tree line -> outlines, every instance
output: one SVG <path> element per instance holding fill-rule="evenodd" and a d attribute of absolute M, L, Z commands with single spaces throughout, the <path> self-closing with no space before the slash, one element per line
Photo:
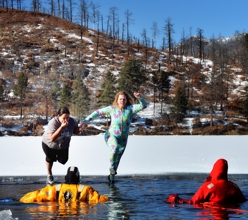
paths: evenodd
<path fill-rule="evenodd" d="M 29 10 L 35 12 L 40 12 L 49 14 L 53 16 L 77 23 L 81 26 L 81 38 L 85 31 L 90 28 L 90 22 L 92 25 L 92 29 L 102 33 L 104 33 L 112 37 L 112 53 L 114 53 L 115 44 L 119 44 L 125 41 L 128 45 L 133 43 L 137 44 L 141 44 L 145 47 L 154 48 L 159 48 L 160 50 L 168 52 L 168 62 L 170 63 L 172 59 L 172 54 L 182 57 L 186 57 L 191 56 L 199 58 L 200 60 L 209 59 L 219 63 L 221 58 L 222 65 L 234 64 L 241 65 L 246 75 L 248 72 L 248 66 L 247 62 L 248 57 L 247 52 L 247 33 L 236 31 L 232 38 L 228 39 L 224 38 L 220 35 L 219 37 L 214 36 L 210 39 L 206 39 L 204 36 L 204 30 L 198 27 L 195 35 L 192 32 L 191 26 L 188 31 L 182 30 L 180 42 L 175 42 L 173 36 L 175 32 L 173 23 L 171 18 L 169 16 L 165 21 L 161 31 L 156 21 L 153 22 L 150 28 L 151 32 L 151 36 L 148 36 L 147 31 L 147 27 L 142 30 L 139 37 L 133 35 L 130 31 L 130 27 L 134 22 L 131 10 L 125 10 L 125 21 L 121 22 L 119 18 L 118 8 L 114 6 L 109 9 L 109 14 L 105 17 L 101 12 L 101 6 L 93 1 L 82 0 L 78 1 L 72 0 L 51 0 L 47 2 L 40 0 L 32 0 Z M 14 9 L 23 10 L 27 9 L 22 0 L 0 0 L 0 6 L 1 6 L 7 9 Z M 157 47 L 156 42 L 162 32 L 162 44 Z"/>
<path fill-rule="evenodd" d="M 54 112 L 59 108 L 67 106 L 72 109 L 74 115 L 79 121 L 89 113 L 90 101 L 89 92 L 86 86 L 84 85 L 80 75 L 77 75 L 73 81 L 71 86 L 65 82 L 62 86 L 57 80 L 46 86 L 50 89 L 44 89 L 43 92 L 46 102 L 47 114 L 48 112 L 48 108 L 54 108 Z M 131 94 L 135 91 L 139 91 L 149 79 L 145 75 L 144 68 L 141 61 L 137 60 L 128 60 L 120 72 L 118 80 L 110 71 L 106 73 L 98 95 L 97 96 L 97 107 L 104 107 L 112 104 L 117 90 L 124 91 Z M 172 100 L 171 115 L 171 119 L 176 122 L 181 122 L 186 115 L 186 111 L 188 110 L 188 100 L 182 87 L 179 87 L 176 96 Z M 28 87 L 28 75 L 22 72 L 17 75 L 17 81 L 14 88 L 14 94 L 19 97 L 20 111 L 20 116 L 22 119 L 23 113 L 23 107 L 27 94 L 31 92 Z M 159 93 L 161 100 L 164 100 L 164 93 L 168 94 L 170 87 L 170 81 L 166 72 L 161 71 L 153 78 L 154 87 Z M 49 103 L 53 103 L 53 105 L 49 105 Z M 3 91 L 1 94 L 3 98 Z M 47 119 L 48 121 L 48 114 Z"/>
<path fill-rule="evenodd" d="M 152 77 L 149 82 L 153 85 L 155 95 L 161 103 L 161 114 L 163 104 L 168 96 L 170 85 L 168 76 L 170 72 L 176 71 L 184 73 L 179 79 L 180 83 L 176 86 L 180 95 L 183 90 L 186 93 L 181 96 L 187 98 L 187 108 L 183 107 L 185 116 L 185 109 L 189 109 L 196 106 L 196 98 L 199 101 L 201 110 L 209 109 L 212 115 L 217 108 L 224 109 L 229 109 L 244 113 L 246 105 L 242 103 L 246 98 L 246 89 L 242 97 L 235 97 L 234 101 L 230 103 L 229 98 L 233 89 L 230 65 L 236 65 L 241 67 L 246 77 L 248 70 L 247 62 L 248 56 L 248 39 L 247 34 L 236 33 L 233 38 L 227 41 L 221 37 L 216 38 L 213 36 L 208 42 L 204 37 L 202 29 L 198 29 L 196 38 L 191 35 L 188 39 L 184 32 L 180 43 L 176 45 L 173 39 L 173 35 L 174 31 L 172 21 L 168 17 L 164 27 L 165 37 L 163 41 L 162 50 L 167 50 L 168 54 L 167 60 L 168 68 L 167 73 L 160 70 L 151 73 Z M 118 9 L 114 7 L 110 9 L 110 17 L 105 28 L 103 19 L 99 19 L 99 7 L 93 3 L 88 4 L 86 0 L 79 3 L 82 4 L 80 18 L 80 25 L 85 28 L 89 28 L 89 21 L 92 22 L 95 29 L 112 36 L 112 54 L 114 54 L 115 44 L 121 44 L 125 39 L 128 44 L 127 48 L 134 42 L 141 44 L 146 48 L 155 47 L 156 37 L 157 36 L 154 32 L 152 43 L 147 35 L 146 29 L 144 29 L 141 35 L 143 39 L 139 39 L 132 36 L 129 30 L 129 26 L 132 22 L 130 11 L 126 11 L 126 20 L 121 29 L 118 19 Z M 80 119 L 82 111 L 81 106 L 85 107 L 89 102 L 87 92 L 87 87 L 80 82 L 80 74 L 77 81 L 75 78 L 72 85 L 69 83 L 64 83 L 61 88 L 60 82 L 56 83 L 49 82 L 50 86 L 53 86 L 55 91 L 51 99 L 56 108 L 63 105 L 68 105 L 68 101 L 72 102 L 72 107 Z M 118 87 L 127 89 L 130 85 L 137 86 L 127 91 L 131 93 L 139 87 L 145 81 L 146 66 L 148 63 L 149 53 L 147 49 L 145 59 L 136 63 L 135 60 L 128 62 L 128 68 L 125 64 L 118 80 Z M 50 1 L 51 10 L 50 14 L 72 21 L 73 2 L 71 0 L 68 9 L 64 2 L 60 8 L 55 1 Z M 104 82 L 103 87 L 100 93 L 97 97 L 98 104 L 102 103 L 111 104 L 104 102 L 109 95 L 109 89 L 103 89 L 111 87 L 111 82 Z M 209 76 L 201 75 L 202 67 L 201 62 L 207 59 L 212 60 L 213 64 Z M 33 1 L 32 6 L 34 11 L 47 11 L 42 6 L 42 1 Z M 49 86 L 44 91 L 44 97 L 47 97 L 47 106 L 49 106 Z M 192 63 L 190 56 L 199 57 L 199 64 Z M 194 87 L 205 93 L 201 97 L 195 92 Z M 141 75 L 135 75 L 141 66 L 145 66 Z M 142 83 L 135 85 L 135 80 L 143 78 Z M 9 6 L 6 1 L 2 1 L 2 5 L 7 9 Z M 155 32 L 159 32 L 155 21 L 153 27 Z M 127 73 L 123 81 L 121 75 L 125 75 L 125 70 Z M 82 99 L 86 103 L 77 103 Z M 0 86 L 0 93 L 4 90 Z M 133 77 L 128 76 L 131 72 Z M 24 97 L 19 96 L 22 101 Z M 83 88 L 79 92 L 78 88 Z M 171 110 L 177 112 L 177 109 Z M 10 7 L 14 7 L 13 3 Z M 112 82 L 112 89 L 114 84 Z"/>

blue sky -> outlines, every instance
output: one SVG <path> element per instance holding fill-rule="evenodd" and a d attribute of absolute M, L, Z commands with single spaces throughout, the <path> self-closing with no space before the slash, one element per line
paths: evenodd
<path fill-rule="evenodd" d="M 151 38 L 152 33 L 151 29 L 153 22 L 156 22 L 160 30 L 160 34 L 157 39 L 157 47 L 161 46 L 162 39 L 165 35 L 163 29 L 166 19 L 170 17 L 175 32 L 172 36 L 177 44 L 181 40 L 183 29 L 186 35 L 189 35 L 191 27 L 191 31 L 192 35 L 196 35 L 198 28 L 202 29 L 204 37 L 209 38 L 222 36 L 224 37 L 228 37 L 232 35 L 237 31 L 243 32 L 248 30 L 247 26 L 248 15 L 247 17 L 248 0 L 171 0 L 97 0 L 93 0 L 94 3 L 100 5 L 99 10 L 104 17 L 105 21 L 107 20 L 107 16 L 111 7 L 117 7 L 120 23 L 125 22 L 125 11 L 128 10 L 132 13 L 133 22 L 130 26 L 130 32 L 137 37 L 141 38 L 142 29 L 146 29 L 148 37 Z M 79 2 L 79 0 L 72 0 L 75 2 Z M 32 0 L 26 0 L 25 3 L 26 3 Z"/>

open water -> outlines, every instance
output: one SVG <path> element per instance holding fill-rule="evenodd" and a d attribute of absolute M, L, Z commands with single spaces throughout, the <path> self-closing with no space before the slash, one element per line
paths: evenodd
<path fill-rule="evenodd" d="M 208 208 L 196 207 L 186 204 L 178 204 L 174 205 L 165 203 L 165 199 L 169 194 L 178 193 L 180 197 L 188 199 L 192 196 L 204 181 L 208 174 L 167 174 L 155 176 L 151 175 L 147 176 L 116 176 L 116 182 L 113 186 L 109 186 L 106 176 L 81 176 L 81 184 L 89 185 L 96 189 L 101 194 L 107 195 L 110 199 L 109 202 L 92 205 L 93 204 L 81 203 L 73 206 L 67 205 L 60 205 L 54 202 L 46 203 L 34 203 L 28 204 L 19 202 L 18 199 L 28 192 L 36 190 L 45 187 L 45 176 L 19 177 L 0 177 L 0 219 L 99 219 L 137 219 L 141 220 L 146 219 L 152 220 L 163 219 L 171 219 L 175 220 L 186 219 L 248 219 L 248 202 L 241 204 L 240 207 L 231 209 Z M 229 180 L 236 182 L 248 199 L 248 175 L 236 175 L 229 175 Z M 55 179 L 56 183 L 63 183 L 64 177 L 56 176 Z"/>

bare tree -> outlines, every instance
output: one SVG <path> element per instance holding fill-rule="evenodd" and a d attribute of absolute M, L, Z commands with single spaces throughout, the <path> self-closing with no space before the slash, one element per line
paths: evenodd
<path fill-rule="evenodd" d="M 109 19 L 112 20 L 112 31 L 113 37 L 116 37 L 116 27 L 118 30 L 118 26 L 117 26 L 119 18 L 118 17 L 118 13 L 117 15 L 118 8 L 116 7 L 111 7 L 109 10 Z"/>
<path fill-rule="evenodd" d="M 87 18 L 88 10 L 87 4 L 85 0 L 81 0 L 80 5 L 79 18 L 80 16 L 80 31 L 81 41 L 84 34 L 84 31 L 86 26 L 86 22 Z"/>
<path fill-rule="evenodd" d="M 171 59 L 171 55 L 173 47 L 173 38 L 172 36 L 174 32 L 173 25 L 171 22 L 171 18 L 167 18 L 167 20 L 165 22 L 164 31 L 167 42 L 168 49 L 169 55 L 169 62 Z"/>
<path fill-rule="evenodd" d="M 109 33 L 110 31 L 110 25 L 111 27 L 110 22 L 110 17 L 108 14 L 107 18 L 107 22 L 105 23 L 107 23 L 106 28 L 106 34 L 107 34 L 111 35 Z"/>
<path fill-rule="evenodd" d="M 197 32 L 198 44 L 197 42 L 198 50 L 198 58 L 199 56 L 200 60 L 203 60 L 204 58 L 204 46 L 203 42 L 204 44 L 203 39 L 204 41 L 203 30 L 199 28 L 198 27 Z"/>
<path fill-rule="evenodd" d="M 196 65 L 193 61 L 188 61 L 185 70 L 185 84 L 186 94 L 189 100 L 193 100 L 194 98 L 194 92 L 197 87 L 197 90 L 201 90 L 203 85 L 205 85 L 205 75 L 201 74 L 201 66 L 200 64 Z"/>
<path fill-rule="evenodd" d="M 248 34 L 243 34 L 241 37 L 240 43 L 241 47 L 240 53 L 241 55 L 240 62 L 245 75 L 246 79 L 248 78 Z"/>
<path fill-rule="evenodd" d="M 72 0 L 67 0 L 69 4 L 69 21 L 73 22 L 71 21 L 73 21 L 73 4 Z"/>
<path fill-rule="evenodd" d="M 50 0 L 49 2 L 50 8 L 50 14 L 53 15 L 55 14 L 55 5 L 54 0 Z M 34 1 L 35 1 L 36 0 L 34 0 Z"/>
<path fill-rule="evenodd" d="M 88 8 L 88 4 L 86 0 L 81 0 L 81 7 L 82 21 L 82 25 L 86 27 L 87 27 L 87 22 Z"/>
<path fill-rule="evenodd" d="M 13 11 L 14 7 L 14 0 L 10 0 L 10 7 Z"/>
<path fill-rule="evenodd" d="M 161 49 L 162 51 L 165 50 L 166 46 L 166 42 L 165 37 L 164 38 L 163 36 Z"/>
<path fill-rule="evenodd" d="M 142 41 L 142 44 L 147 47 L 148 40 L 147 36 L 147 32 L 145 28 L 142 30 L 141 36 L 142 38 L 143 43 Z"/>
<path fill-rule="evenodd" d="M 188 37 L 186 35 L 184 28 L 183 29 L 181 35 L 180 46 L 181 44 L 180 51 L 180 55 L 182 56 L 184 56 L 182 55 L 187 56 L 187 46 L 186 42 Z"/>
<path fill-rule="evenodd" d="M 101 17 L 101 32 L 104 33 L 104 19 L 102 14 Z"/>
<path fill-rule="evenodd" d="M 192 31 L 192 27 L 189 28 L 189 32 L 190 46 L 190 56 L 193 56 L 193 44 Z"/>
<path fill-rule="evenodd" d="M 124 40 L 124 36 L 125 28 L 125 24 L 123 22 L 122 27 L 122 38 L 121 36 L 122 43 L 123 45 Z"/>
<path fill-rule="evenodd" d="M 17 9 L 22 10 L 22 0 L 16 0 L 17 4 Z"/>
<path fill-rule="evenodd" d="M 215 71 L 217 75 L 215 77 L 217 83 L 218 81 L 218 86 L 216 89 L 218 92 L 218 100 L 220 103 L 220 109 L 223 110 L 223 105 L 226 100 L 227 100 L 228 94 L 227 84 L 229 83 L 229 74 L 228 67 L 229 59 L 228 57 L 226 44 L 224 39 L 220 36 L 217 40 L 213 37 L 210 41 L 210 56 L 213 62 L 213 64 Z"/>
<path fill-rule="evenodd" d="M 58 4 L 58 15 L 56 15 L 60 18 L 61 17 L 60 6 L 60 0 L 57 0 Z"/>
<path fill-rule="evenodd" d="M 157 22 L 153 22 L 151 29 L 152 31 L 152 48 L 156 48 L 156 38 L 159 36 L 160 32 L 158 27 Z"/>
<path fill-rule="evenodd" d="M 33 11 L 37 11 L 37 0 L 32 0 L 31 6 Z"/>
<path fill-rule="evenodd" d="M 115 39 L 117 36 L 117 31 L 115 30 L 118 30 L 118 26 L 119 22 L 118 13 L 117 15 L 118 8 L 116 7 L 111 7 L 109 10 L 109 14 L 108 18 L 112 21 L 112 32 L 111 30 L 112 34 L 112 58 L 114 54 L 115 43 Z"/>
<path fill-rule="evenodd" d="M 146 66 L 145 64 L 145 70 L 148 62 L 148 40 L 146 28 L 145 30 L 144 28 L 141 34 L 142 40 L 143 40 L 143 44 L 145 47 L 145 62 Z"/>
<path fill-rule="evenodd" d="M 97 25 L 99 10 L 98 12 L 98 8 L 100 8 L 100 5 L 96 4 L 92 2 L 90 3 L 90 7 L 92 11 L 90 18 L 92 22 L 93 28 L 94 30 L 95 28 L 96 23 Z"/>
<path fill-rule="evenodd" d="M 4 6 L 7 10 L 8 12 L 9 4 L 8 0 L 4 0 L 3 2 L 5 3 Z"/>
<path fill-rule="evenodd" d="M 126 36 L 128 44 L 129 44 L 130 40 L 130 36 L 129 29 L 131 23 L 133 23 L 133 20 L 131 18 L 132 14 L 133 13 L 129 12 L 129 10 L 127 10 L 125 11 L 126 21 L 126 26 L 127 36 Z"/>
<path fill-rule="evenodd" d="M 62 5 L 62 18 L 65 19 L 65 13 L 66 9 L 65 4 L 65 0 L 63 0 Z"/>

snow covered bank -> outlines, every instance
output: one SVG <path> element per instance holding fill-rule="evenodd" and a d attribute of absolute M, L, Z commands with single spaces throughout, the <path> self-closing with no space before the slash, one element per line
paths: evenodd
<path fill-rule="evenodd" d="M 170 172 L 197 172 L 208 173 L 211 169 L 214 162 L 219 158 L 224 158 L 228 160 L 229 166 L 229 173 L 247 174 L 248 161 L 247 157 L 248 153 L 248 136 L 129 136 L 129 140 L 126 151 L 123 156 L 118 169 L 118 174 L 122 175 L 131 174 L 164 174 Z M 0 137 L 0 176 L 13 176 L 46 175 L 45 158 L 41 145 L 41 137 Z M 104 141 L 103 135 L 96 136 L 76 136 L 72 137 L 69 157 L 69 161 L 64 166 L 56 162 L 53 169 L 54 175 L 65 175 L 68 166 L 78 166 L 80 171 L 81 175 L 107 175 L 109 168 L 109 151 Z"/>

